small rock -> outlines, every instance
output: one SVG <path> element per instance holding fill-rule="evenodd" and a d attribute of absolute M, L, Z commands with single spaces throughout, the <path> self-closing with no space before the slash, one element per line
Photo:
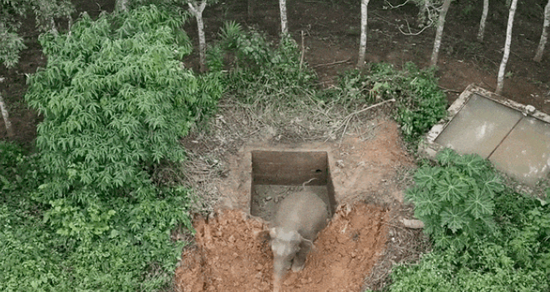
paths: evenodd
<path fill-rule="evenodd" d="M 259 265 L 256 265 L 255 269 L 256 267 L 256 270 L 260 271 L 258 270 L 262 270 L 263 266 L 261 264 L 257 264 Z"/>
<path fill-rule="evenodd" d="M 273 198 L 269 196 L 265 198 L 265 201 L 269 201 Z"/>

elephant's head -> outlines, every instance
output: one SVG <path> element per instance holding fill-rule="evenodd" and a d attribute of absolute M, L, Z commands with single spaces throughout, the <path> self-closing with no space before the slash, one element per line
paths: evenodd
<path fill-rule="evenodd" d="M 271 238 L 271 246 L 274 257 L 274 271 L 276 275 L 281 276 L 291 267 L 292 261 L 297 253 L 300 249 L 300 245 L 303 239 L 301 235 L 295 230 L 290 230 L 290 231 L 275 227 L 276 228 L 271 228 L 269 233 Z"/>

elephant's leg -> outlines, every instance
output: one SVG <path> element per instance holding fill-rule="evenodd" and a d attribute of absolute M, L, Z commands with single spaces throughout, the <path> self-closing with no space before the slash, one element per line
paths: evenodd
<path fill-rule="evenodd" d="M 293 260 L 292 266 L 291 268 L 293 272 L 298 272 L 300 271 L 304 268 L 306 259 L 311 247 L 309 243 L 302 241 L 300 245 L 300 249 Z"/>

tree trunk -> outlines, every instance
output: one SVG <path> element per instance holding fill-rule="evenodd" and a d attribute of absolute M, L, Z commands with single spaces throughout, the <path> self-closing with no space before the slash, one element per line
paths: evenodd
<path fill-rule="evenodd" d="M 358 67 L 360 68 L 364 66 L 365 60 L 366 49 L 367 39 L 367 22 L 368 18 L 367 11 L 368 4 L 370 0 L 362 0 L 361 3 L 361 32 L 359 48 L 359 54 L 357 66 Z"/>
<path fill-rule="evenodd" d="M 280 13 L 281 17 L 281 28 L 282 34 L 287 34 L 288 32 L 287 12 L 286 5 L 286 0 L 279 0 Z"/>
<path fill-rule="evenodd" d="M 507 28 L 505 45 L 504 50 L 504 54 L 500 66 L 498 74 L 496 91 L 494 92 L 497 94 L 501 94 L 503 89 L 505 71 L 507 63 L 509 56 L 512 37 L 512 33 L 513 23 L 515 13 L 517 5 L 517 0 L 512 0 L 510 8 L 508 21 Z"/>
<path fill-rule="evenodd" d="M 479 28 L 478 35 L 477 37 L 479 41 L 483 41 L 485 28 L 486 22 L 487 17 L 489 8 L 489 0 L 484 0 L 484 3 L 482 15 Z"/>
<path fill-rule="evenodd" d="M 53 16 L 50 20 L 50 31 L 54 36 L 58 36 L 59 35 Z"/>
<path fill-rule="evenodd" d="M 441 44 L 446 15 L 447 13 L 452 0 L 444 0 L 440 13 L 437 28 L 434 45 L 431 58 L 430 66 L 433 67 L 437 65 L 439 51 Z"/>
<path fill-rule="evenodd" d="M 128 9 L 128 0 L 116 0 L 115 6 L 116 4 L 116 10 L 125 11 L 129 10 Z"/>
<path fill-rule="evenodd" d="M 248 0 L 247 3 L 247 12 L 248 20 L 251 20 L 254 14 L 254 6 L 253 1 L 255 0 Z"/>
<path fill-rule="evenodd" d="M 13 129 L 9 120 L 9 115 L 2 97 L 0 93 L 0 111 L 2 115 L 5 125 L 7 132 L 7 136 L 9 137 L 13 137 L 14 135 Z"/>
<path fill-rule="evenodd" d="M 537 62 L 541 62 L 542 58 L 547 40 L 548 36 L 548 29 L 550 25 L 550 0 L 549 0 L 545 8 L 544 13 L 544 17 L 543 28 L 538 48 L 536 52 L 536 54 L 533 60 Z"/>
<path fill-rule="evenodd" d="M 204 0 L 199 3 L 198 5 L 195 1 L 188 3 L 191 12 L 195 17 L 197 21 L 199 40 L 199 57 L 200 55 L 199 68 L 200 72 L 206 72 L 206 43 L 204 30 L 204 26 L 202 14 L 206 6 L 206 1 Z"/>
<path fill-rule="evenodd" d="M 429 24 L 431 20 L 429 18 L 429 7 L 431 4 L 431 0 L 423 0 L 419 7 L 418 20 L 418 25 L 420 28 L 424 27 Z"/>

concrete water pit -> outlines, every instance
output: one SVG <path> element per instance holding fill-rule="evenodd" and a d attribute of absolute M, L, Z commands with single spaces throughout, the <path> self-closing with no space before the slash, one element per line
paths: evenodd
<path fill-rule="evenodd" d="M 334 188 L 330 172 L 328 153 L 324 151 L 268 151 L 258 150 L 251 152 L 252 165 L 251 182 L 250 214 L 261 218 L 269 222 L 272 220 L 280 204 L 289 194 L 303 191 L 314 193 L 324 201 L 332 215 L 336 207 Z"/>
<path fill-rule="evenodd" d="M 470 85 L 449 108 L 449 117 L 444 121 L 434 126 L 420 145 L 420 151 L 432 157 L 436 155 L 438 151 L 446 147 L 453 149 L 461 154 L 478 154 L 484 158 L 488 159 L 501 171 L 520 182 L 533 187 L 539 180 L 548 178 L 550 171 L 550 116 L 538 111 L 534 107 L 517 103 L 473 85 Z"/>

